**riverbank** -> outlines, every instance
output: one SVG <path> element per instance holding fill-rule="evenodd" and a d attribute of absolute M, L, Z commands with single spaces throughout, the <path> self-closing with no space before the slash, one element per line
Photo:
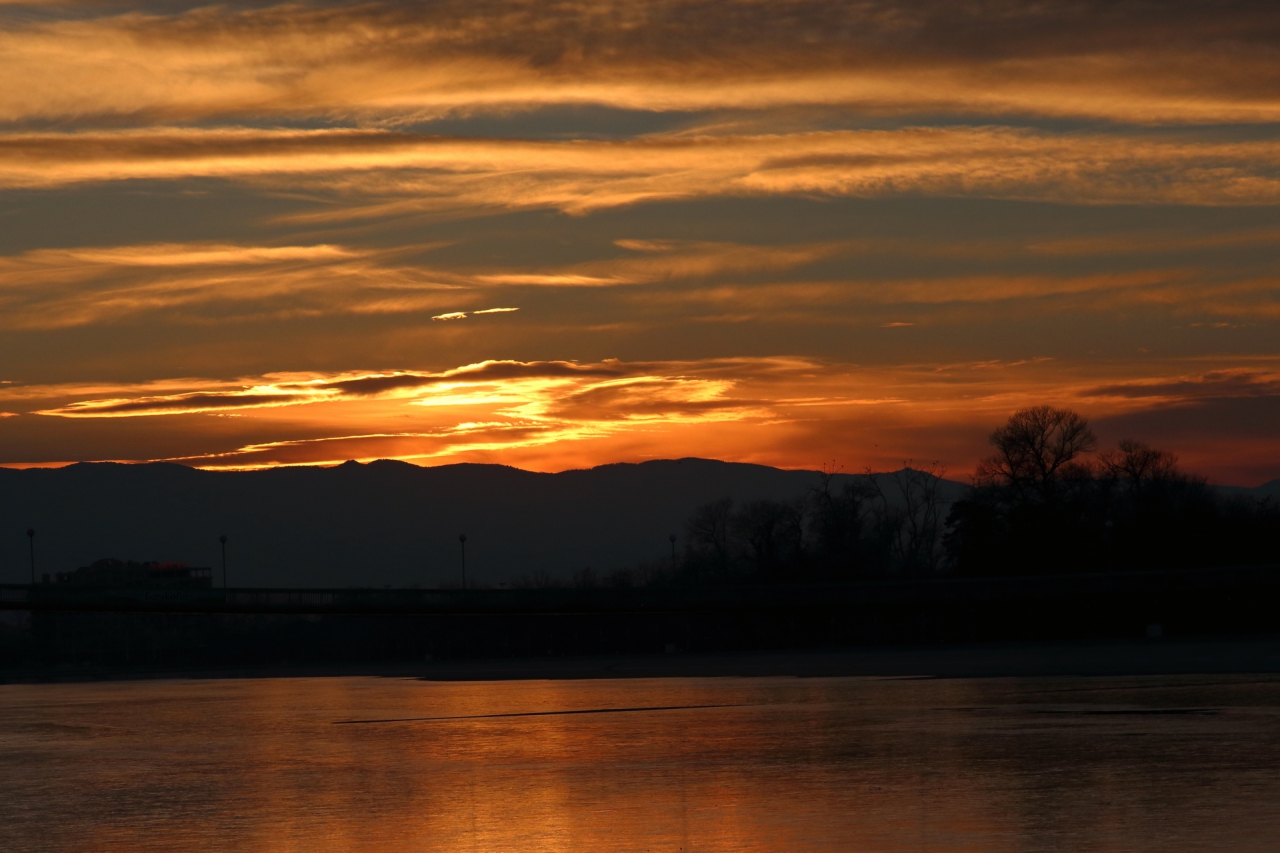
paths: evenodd
<path fill-rule="evenodd" d="M 418 679 L 436 681 L 563 680 L 627 678 L 781 677 L 886 677 L 955 678 L 1280 673 L 1280 635 L 1248 637 L 1123 640 L 996 644 L 891 646 L 762 653 L 632 655 L 421 661 L 416 663 L 296 665 L 285 663 L 264 666 L 191 669 L 174 668 L 66 666 L 0 670 L 0 683 L 26 683 L 160 679 L 277 678 L 359 676 Z"/>

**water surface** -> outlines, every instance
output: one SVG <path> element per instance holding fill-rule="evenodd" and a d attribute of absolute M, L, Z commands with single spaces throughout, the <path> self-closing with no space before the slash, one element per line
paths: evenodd
<path fill-rule="evenodd" d="M 334 678 L 133 682 L 0 686 L 0 831 L 6 851 L 522 851 L 1074 851 L 1274 851 L 1280 848 L 1280 677 L 1040 678 L 1036 679 L 663 679 L 441 683 L 406 679 Z"/>

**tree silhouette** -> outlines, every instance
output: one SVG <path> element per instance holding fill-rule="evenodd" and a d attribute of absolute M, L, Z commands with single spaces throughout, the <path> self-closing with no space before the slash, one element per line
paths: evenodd
<path fill-rule="evenodd" d="M 1124 479 L 1132 488 L 1139 488 L 1150 482 L 1167 482 L 1179 476 L 1176 455 L 1154 449 L 1143 442 L 1131 439 L 1126 439 L 1119 442 L 1118 450 L 1107 451 L 1099 455 L 1099 459 L 1107 475 L 1118 480 Z"/>
<path fill-rule="evenodd" d="M 945 554 L 941 544 L 944 525 L 943 506 L 939 493 L 939 484 L 947 469 L 937 461 L 924 470 L 913 468 L 909 459 L 899 471 L 876 475 L 868 469 L 866 475 L 872 500 L 873 533 L 884 550 L 887 560 L 885 566 L 888 572 L 916 576 L 934 574 L 939 570 Z"/>
<path fill-rule="evenodd" d="M 1097 441 L 1086 420 L 1074 411 L 1041 405 L 1014 412 L 1005 425 L 996 430 L 990 437 L 990 443 L 996 447 L 997 453 L 980 463 L 974 478 L 977 485 L 1002 485 L 1011 487 L 1020 493 L 1036 492 L 1045 500 L 1052 500 L 1058 492 L 1058 486 L 1064 477 L 1082 474 L 1072 465 L 1078 456 L 1095 448 Z"/>
<path fill-rule="evenodd" d="M 1256 564 L 1280 559 L 1280 509 L 1267 501 L 1223 498 L 1202 479 L 1179 471 L 1175 455 L 1130 438 L 1092 460 L 1080 458 L 1097 444 L 1085 418 L 1069 410 L 1041 406 L 1018 411 L 990 437 L 998 452 L 978 465 L 971 496 L 953 505 L 944 541 L 952 568 L 963 574 L 976 575 L 1166 569 L 1202 566 Z"/>
<path fill-rule="evenodd" d="M 730 543 L 730 528 L 733 506 L 732 498 L 725 498 L 699 507 L 686 523 L 687 539 L 691 556 L 705 563 L 709 562 L 716 572 L 723 576 L 729 573 L 731 560 Z"/>
<path fill-rule="evenodd" d="M 804 531 L 806 508 L 803 501 L 788 503 L 770 500 L 758 500 L 747 504 L 730 518 L 730 532 L 749 557 L 757 574 L 763 577 L 799 574 L 802 568 L 804 551 Z"/>

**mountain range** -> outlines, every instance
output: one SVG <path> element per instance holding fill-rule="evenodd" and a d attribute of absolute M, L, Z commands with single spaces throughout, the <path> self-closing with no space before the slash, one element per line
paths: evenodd
<path fill-rule="evenodd" d="M 557 473 L 535 473 L 505 466 L 469 464 L 423 467 L 392 461 L 235 472 L 206 471 L 173 464 L 82 463 L 55 469 L 0 470 L 0 582 L 26 582 L 30 576 L 27 528 L 34 528 L 36 575 L 70 570 L 101 558 L 173 561 L 212 567 L 221 583 L 220 535 L 227 535 L 228 582 L 233 586 L 437 586 L 461 583 L 462 557 L 458 535 L 466 533 L 466 568 L 471 583 L 501 584 L 535 572 L 561 578 L 587 566 L 601 573 L 670 557 L 673 532 L 683 546 L 685 521 L 699 505 L 728 496 L 737 501 L 798 498 L 820 482 L 818 472 L 692 458 L 609 465 Z M 944 480 L 942 494 L 951 500 L 963 493 L 964 485 Z"/>
<path fill-rule="evenodd" d="M 26 582 L 30 576 L 28 528 L 35 529 L 36 574 L 70 570 L 102 558 L 173 561 L 212 567 L 221 582 L 220 535 L 226 534 L 228 579 L 232 586 L 441 586 L 461 583 L 462 557 L 458 535 L 466 533 L 466 568 L 471 583 L 500 584 L 538 573 L 560 578 L 588 566 L 600 574 L 670 557 L 672 533 L 683 548 L 685 521 L 699 505 L 722 498 L 791 500 L 819 484 L 818 472 L 688 458 L 538 474 L 500 465 L 461 464 L 426 468 L 393 461 L 233 472 L 206 471 L 173 464 L 82 463 L 55 469 L 0 469 L 0 582 Z M 1223 488 L 1225 493 L 1280 497 L 1280 479 L 1255 489 Z M 949 502 L 965 494 L 967 485 L 943 479 L 939 493 Z"/>

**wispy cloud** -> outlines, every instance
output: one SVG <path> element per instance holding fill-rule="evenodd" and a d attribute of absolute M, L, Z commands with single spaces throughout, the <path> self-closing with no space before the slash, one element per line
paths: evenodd
<path fill-rule="evenodd" d="M 833 105 L 873 113 L 1022 114 L 1172 122 L 1275 121 L 1280 115 L 1276 88 L 1275 15 L 1263 2 L 1235 3 L 1227 15 L 1201 3 L 1096 6 L 1061 0 L 1037 4 L 868 1 L 854 4 L 799 0 L 787 4 L 581 1 L 558 4 L 554 16 L 533 0 L 429 3 L 368 2 L 350 6 L 299 3 L 253 8 L 206 6 L 175 11 L 169 3 L 117 13 L 109 6 L 69 3 L 63 20 L 45 3 L 42 15 L 10 16 L 0 36 L 7 84 L 0 93 L 0 120 L 102 116 L 196 120 L 228 116 L 354 116 L 376 120 L 589 104 L 637 110 L 769 109 L 801 105 Z"/>
<path fill-rule="evenodd" d="M 529 381 L 560 382 L 625 375 L 629 371 L 618 363 L 580 365 L 570 362 L 535 362 L 489 361 L 438 373 L 399 372 L 344 375 L 304 379 L 290 377 L 233 389 L 192 391 L 183 393 L 77 401 L 58 408 L 40 411 L 36 414 L 64 417 L 127 417 L 215 412 L 236 409 L 287 406 L 371 397 L 419 397 L 432 389 L 443 388 L 449 395 L 460 389 L 501 387 L 505 383 Z"/>
<path fill-rule="evenodd" d="M 334 211 L 291 217 L 296 223 L 387 216 L 429 210 L 547 207 L 576 213 L 652 200 L 726 196 L 819 195 L 877 197 L 916 193 L 1090 203 L 1273 204 L 1280 200 L 1280 152 L 1268 141 L 1228 141 L 1190 136 L 1105 133 L 1063 135 L 995 127 L 916 128 L 880 131 L 847 131 L 735 137 L 656 137 L 610 142 L 445 139 L 391 131 L 230 129 L 207 131 L 168 129 L 106 133 L 12 134 L 0 137 L 0 187 L 48 187 L 84 182 L 215 177 L 335 193 L 350 200 Z"/>
<path fill-rule="evenodd" d="M 1081 274 L 1014 272 L 885 277 L 864 272 L 862 258 L 981 257 L 993 248 L 930 240 L 853 240 L 767 245 L 679 240 L 638 242 L 621 239 L 614 256 L 550 267 L 478 268 L 464 263 L 423 265 L 421 258 L 406 259 L 404 249 L 361 248 L 331 244 L 269 246 L 193 243 L 35 250 L 0 259 L 0 329 L 49 330 L 122 323 L 159 322 L 203 325 L 344 316 L 413 315 L 444 322 L 514 313 L 519 307 L 495 305 L 499 288 L 615 289 L 612 304 L 627 307 L 631 322 L 657 322 L 674 312 L 696 322 L 757 320 L 801 325 L 846 323 L 860 310 L 867 321 L 890 328 L 903 325 L 973 320 L 963 306 L 1002 304 L 1026 313 L 1070 309 L 1078 314 L 1130 309 L 1159 310 L 1200 322 L 1280 319 L 1280 283 L 1276 279 L 1192 266 Z M 1000 256 L 1036 259 L 1036 250 L 1012 239 L 997 249 Z M 930 311 L 929 317 L 902 315 L 895 306 Z M 537 323 L 555 322 L 543 311 Z M 1081 239 L 1077 254 L 1092 243 Z"/>
<path fill-rule="evenodd" d="M 339 313 L 378 314 L 436 310 L 460 299 L 458 291 L 468 283 L 467 278 L 400 262 L 401 250 L 372 250 L 327 245 L 271 247 L 205 244 L 201 243 L 34 250 L 0 259 L 0 328 L 53 329 L 116 322 L 146 316 L 206 323 L 305 317 Z"/>
<path fill-rule="evenodd" d="M 1082 396 L 1099 398 L 1138 399 L 1166 404 L 1202 402 L 1209 399 L 1226 398 L 1280 397 L 1280 371 L 1251 368 L 1238 368 L 1208 371 L 1170 378 L 1152 379 L 1139 379 L 1087 388 L 1082 391 Z"/>
<path fill-rule="evenodd" d="M 461 311 L 449 312 L 438 315 L 432 316 L 432 321 L 448 321 L 465 319 L 469 316 L 511 313 L 518 311 L 520 308 L 512 307 L 500 307 L 475 310 L 467 312 Z"/>

